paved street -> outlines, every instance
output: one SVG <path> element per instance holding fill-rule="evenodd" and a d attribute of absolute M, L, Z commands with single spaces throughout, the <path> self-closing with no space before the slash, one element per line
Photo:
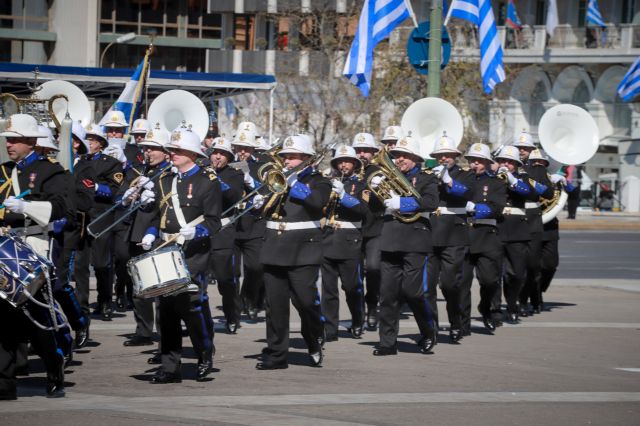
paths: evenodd
<path fill-rule="evenodd" d="M 59 400 L 44 399 L 44 377 L 39 360 L 34 362 L 31 376 L 19 379 L 19 401 L 0 403 L 0 418 L 3 424 L 90 424 L 94 425 L 147 424 L 327 424 L 472 424 L 476 425 L 547 424 L 637 424 L 640 417 L 640 287 L 639 273 L 640 233 L 567 231 L 562 233 L 560 271 L 545 299 L 551 310 L 524 320 L 520 325 L 500 328 L 494 336 L 485 335 L 480 322 L 476 321 L 472 336 L 463 338 L 461 345 L 450 345 L 444 332 L 432 356 L 418 354 L 414 339 L 418 331 L 410 314 L 401 321 L 399 356 L 377 358 L 370 355 L 378 334 L 369 332 L 360 340 L 353 340 L 344 332 L 338 342 L 327 344 L 323 368 L 309 368 L 296 314 L 292 313 L 292 348 L 289 370 L 255 371 L 256 358 L 264 344 L 264 323 L 244 324 L 237 336 L 217 333 L 214 380 L 203 383 L 194 382 L 196 363 L 187 337 L 184 345 L 189 347 L 183 365 L 183 384 L 153 386 L 147 382 L 153 371 L 146 362 L 152 347 L 140 349 L 121 346 L 126 334 L 134 331 L 131 311 L 110 322 L 93 321 L 91 344 L 77 354 L 67 376 L 67 398 Z M 221 298 L 213 288 L 213 301 L 219 306 Z M 445 307 L 440 303 L 441 319 L 446 320 Z M 218 307 L 213 315 L 222 314 Z M 476 283 L 474 297 L 478 301 Z"/>

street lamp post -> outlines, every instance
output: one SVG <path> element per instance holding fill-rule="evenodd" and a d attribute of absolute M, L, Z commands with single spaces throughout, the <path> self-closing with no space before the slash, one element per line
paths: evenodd
<path fill-rule="evenodd" d="M 102 67 L 103 62 L 105 55 L 107 51 L 112 45 L 117 44 L 121 44 L 126 43 L 136 38 L 136 34 L 135 32 L 131 32 L 120 36 L 114 41 L 109 43 L 102 52 L 101 56 L 100 57 L 99 66 Z"/>

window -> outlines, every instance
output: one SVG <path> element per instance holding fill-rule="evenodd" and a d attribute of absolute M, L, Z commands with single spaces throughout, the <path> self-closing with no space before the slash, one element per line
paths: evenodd
<path fill-rule="evenodd" d="M 535 18 L 535 25 L 544 25 L 546 20 L 546 0 L 536 0 L 535 9 L 536 7 Z"/>
<path fill-rule="evenodd" d="M 586 11 L 587 1 L 585 0 L 579 0 L 578 5 L 578 27 L 585 27 L 586 19 Z"/>

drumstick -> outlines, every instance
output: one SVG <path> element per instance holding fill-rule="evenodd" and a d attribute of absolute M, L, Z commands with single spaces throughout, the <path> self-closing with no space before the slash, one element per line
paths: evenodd
<path fill-rule="evenodd" d="M 27 189 L 27 190 L 21 193 L 14 198 L 16 199 L 20 199 L 31 193 L 31 189 Z M 4 209 L 6 205 L 2 204 L 0 205 L 0 209 Z"/>
<path fill-rule="evenodd" d="M 170 238 L 170 239 L 164 242 L 159 246 L 155 249 L 152 251 L 156 251 L 162 248 L 171 243 L 175 242 L 180 236 L 180 234 L 178 233 Z M 197 226 L 197 225 L 202 223 L 205 220 L 203 215 L 201 215 L 196 218 L 187 224 L 186 226 L 193 227 Z"/>

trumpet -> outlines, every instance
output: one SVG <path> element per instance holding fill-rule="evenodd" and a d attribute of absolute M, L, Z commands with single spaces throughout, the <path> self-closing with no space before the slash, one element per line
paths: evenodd
<path fill-rule="evenodd" d="M 100 237 L 109 231 L 139 209 L 143 205 L 139 200 L 132 203 L 122 216 L 121 216 L 104 229 L 98 232 L 95 232 L 90 228 L 106 217 L 116 209 L 122 206 L 123 200 L 115 204 L 87 225 L 87 232 L 96 239 Z M 173 166 L 170 164 L 161 169 L 148 180 L 153 181 L 159 177 Z M 139 184 L 141 176 L 131 182 L 130 188 L 140 186 L 136 189 L 141 190 L 143 187 Z"/>
<path fill-rule="evenodd" d="M 367 186 L 376 196 L 381 201 L 391 198 L 393 192 L 402 197 L 414 197 L 420 200 L 421 196 L 400 171 L 396 167 L 385 149 L 381 149 L 372 159 L 371 164 L 376 165 L 380 168 L 372 173 L 367 180 Z M 411 215 L 405 215 L 398 212 L 393 212 L 393 216 L 404 223 L 411 223 L 416 221 L 421 217 L 421 213 L 415 213 Z M 385 179 L 379 185 L 374 188 L 371 183 L 375 177 L 381 177 Z"/>

